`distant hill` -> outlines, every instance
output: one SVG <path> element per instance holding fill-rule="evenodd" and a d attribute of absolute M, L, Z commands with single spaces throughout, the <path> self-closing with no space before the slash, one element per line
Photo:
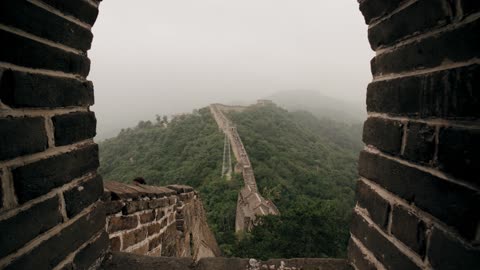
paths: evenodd
<path fill-rule="evenodd" d="M 220 178 L 221 173 L 224 137 L 206 107 L 189 114 L 178 116 L 167 122 L 160 118 L 158 122 L 140 122 L 135 128 L 123 130 L 118 136 L 100 143 L 100 172 L 106 180 L 129 181 L 137 176 L 143 176 L 149 184 L 164 185 L 174 183 L 191 185 L 199 191 L 204 202 L 209 222 L 225 255 L 230 256 L 265 258 L 308 257 L 333 257 L 344 256 L 348 239 L 348 227 L 353 201 L 358 153 L 363 146 L 356 134 L 358 126 L 319 118 L 306 111 L 291 112 L 274 105 L 254 105 L 241 112 L 231 112 L 227 115 L 235 124 L 250 157 L 261 193 L 276 203 L 282 216 L 267 217 L 250 233 L 239 236 L 234 235 L 235 210 L 238 191 L 242 185 L 240 175 L 235 175 L 231 181 Z"/>
<path fill-rule="evenodd" d="M 361 102 L 353 103 L 355 102 L 348 102 L 337 99 L 321 94 L 320 92 L 308 90 L 292 90 L 288 91 L 283 91 L 277 92 L 265 98 L 272 100 L 277 104 L 289 110 L 295 111 L 298 110 L 303 110 L 308 111 L 320 118 L 326 118 L 341 122 L 354 123 L 362 123 L 366 117 L 366 105 Z"/>

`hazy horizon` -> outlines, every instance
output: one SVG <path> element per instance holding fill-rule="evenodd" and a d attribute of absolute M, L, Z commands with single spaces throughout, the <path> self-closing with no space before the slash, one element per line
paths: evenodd
<path fill-rule="evenodd" d="M 100 6 L 100 15 L 92 30 L 95 36 L 89 56 L 93 62 L 89 79 L 94 82 L 96 102 L 92 109 L 96 114 L 98 122 L 98 139 L 113 136 L 121 128 L 135 125 L 139 120 L 154 119 L 156 113 L 162 115 L 184 112 L 216 102 L 228 103 L 249 102 L 272 95 L 276 92 L 301 89 L 314 91 L 364 109 L 365 89 L 371 78 L 369 62 L 373 55 L 367 40 L 367 29 L 356 2 L 352 0 L 332 1 L 325 3 L 316 1 L 256 0 L 235 1 L 215 0 L 177 2 L 145 0 L 133 5 L 130 0 L 103 1 Z"/>

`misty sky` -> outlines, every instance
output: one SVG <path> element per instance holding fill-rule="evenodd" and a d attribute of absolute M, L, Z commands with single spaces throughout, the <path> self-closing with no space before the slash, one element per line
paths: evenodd
<path fill-rule="evenodd" d="M 319 1 L 315 0 L 160 0 L 110 0 L 101 2 L 99 18 L 93 28 L 94 38 L 92 48 L 89 53 L 92 63 L 89 79 L 95 84 L 95 110 L 98 121 L 99 138 L 112 135 L 121 128 L 135 125 L 138 120 L 154 119 L 155 114 L 169 114 L 188 111 L 215 102 L 249 102 L 269 95 L 277 91 L 302 89 L 319 91 L 324 94 L 364 106 L 366 86 L 371 79 L 369 62 L 373 55 L 367 41 L 367 28 L 359 11 L 357 0 Z"/>

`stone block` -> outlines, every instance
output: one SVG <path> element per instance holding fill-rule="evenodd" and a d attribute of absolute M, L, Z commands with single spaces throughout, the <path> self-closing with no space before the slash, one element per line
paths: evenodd
<path fill-rule="evenodd" d="M 89 81 L 82 81 L 77 79 L 65 78 L 15 71 L 10 69 L 0 69 L 0 98 L 2 102 L 11 107 L 16 108 L 31 107 L 35 108 L 48 107 L 88 106 L 94 104 L 93 89 L 93 84 Z"/>
<path fill-rule="evenodd" d="M 403 131 L 403 124 L 399 121 L 373 117 L 369 117 L 364 123 L 363 136 L 363 141 L 368 145 L 372 145 L 381 150 L 388 153 L 396 155 L 400 153 L 402 143 Z"/>
<path fill-rule="evenodd" d="M 108 235 L 103 231 L 97 239 L 90 243 L 84 248 L 77 253 L 73 261 L 74 269 L 93 269 L 98 268 L 99 264 L 102 262 L 102 258 L 106 255 L 108 248 Z"/>
<path fill-rule="evenodd" d="M 108 223 L 107 232 L 109 233 L 113 233 L 119 231 L 132 229 L 137 227 L 139 223 L 138 222 L 138 218 L 135 214 L 131 216 L 114 216 L 110 217 L 110 219 Z"/>
<path fill-rule="evenodd" d="M 0 23 L 11 26 L 42 38 L 74 48 L 79 50 L 86 51 L 90 48 L 93 37 L 93 34 L 88 29 L 54 14 L 42 8 L 27 1 L 9 0 L 4 0 L 0 2 Z M 14 10 L 17 12 L 10 12 Z"/>
<path fill-rule="evenodd" d="M 145 200 L 141 200 L 137 201 L 127 201 L 123 210 L 122 210 L 124 214 L 131 214 L 140 211 L 144 210 L 149 209 L 148 205 L 149 201 Z"/>
<path fill-rule="evenodd" d="M 98 156 L 98 145 L 89 145 L 70 152 L 47 158 L 13 169 L 12 172 L 16 194 L 20 203 L 22 203 L 47 193 L 52 189 L 59 187 L 67 183 L 76 178 L 86 174 L 86 173 L 95 171 L 99 165 Z"/>
<path fill-rule="evenodd" d="M 139 213 L 140 223 L 142 223 L 142 224 L 151 222 L 155 220 L 155 210 L 140 214 Z"/>
<path fill-rule="evenodd" d="M 365 0 L 360 2 L 360 10 L 364 17 L 366 23 L 369 24 L 376 19 L 384 16 L 390 13 L 398 7 L 402 0 Z"/>
<path fill-rule="evenodd" d="M 82 217 L 52 236 L 47 240 L 41 243 L 33 249 L 19 257 L 10 264 L 5 267 L 5 269 L 52 269 L 65 259 L 69 254 L 78 249 L 81 245 L 85 243 L 95 234 L 104 229 L 105 223 L 105 212 L 99 203 L 99 206 L 95 208 L 89 213 Z"/>
<path fill-rule="evenodd" d="M 9 218 L 0 221 L 0 241 L 1 245 L 0 252 L 0 257 L 4 257 L 9 254 L 17 250 L 31 240 L 52 228 L 63 221 L 62 217 L 59 211 L 60 206 L 58 196 L 54 196 L 54 197 L 38 203 L 27 209 Z"/>
<path fill-rule="evenodd" d="M 356 269 L 372 270 L 376 270 L 377 268 L 367 257 L 360 249 L 355 243 L 354 241 L 350 239 L 349 242 L 347 251 L 349 260 L 350 260 L 353 265 L 355 265 Z"/>
<path fill-rule="evenodd" d="M 154 223 L 152 224 L 151 224 L 147 226 L 148 236 L 151 236 L 160 232 L 161 228 L 161 224 L 159 223 Z"/>
<path fill-rule="evenodd" d="M 149 208 L 152 209 L 160 208 L 168 206 L 169 202 L 168 203 L 168 198 L 164 197 L 165 198 L 161 198 L 153 199 L 148 202 L 149 204 Z"/>
<path fill-rule="evenodd" d="M 359 174 L 364 177 L 377 183 L 386 189 L 436 217 L 451 226 L 456 228 L 460 234 L 469 239 L 475 236 L 480 217 L 476 206 L 480 204 L 480 196 L 477 191 L 468 188 L 440 178 L 434 175 L 416 168 L 405 165 L 393 160 L 368 152 L 362 151 L 359 160 Z"/>
<path fill-rule="evenodd" d="M 371 62 L 371 69 L 374 76 L 418 70 L 428 68 L 432 68 L 443 64 L 446 58 L 451 62 L 461 62 L 480 57 L 480 53 L 478 49 L 480 46 L 480 40 L 476 33 L 480 32 L 480 20 L 476 20 L 457 28 L 446 31 L 438 35 L 434 35 L 423 39 L 417 42 L 409 43 L 394 50 L 377 55 Z"/>
<path fill-rule="evenodd" d="M 374 254 L 375 258 L 383 264 L 386 269 L 422 269 L 418 266 L 396 246 L 388 239 L 367 223 L 358 213 L 354 212 L 351 227 L 351 232 L 355 237 L 361 241 L 364 246 Z"/>
<path fill-rule="evenodd" d="M 433 161 L 435 149 L 435 127 L 422 123 L 409 122 L 407 129 L 406 143 L 403 155 L 402 156 L 414 162 L 421 163 L 432 163 Z"/>
<path fill-rule="evenodd" d="M 156 210 L 157 213 L 156 220 L 158 220 L 162 219 L 165 215 L 165 210 L 159 209 Z"/>
<path fill-rule="evenodd" d="M 30 118 L 26 117 L 18 117 L 16 118 L 0 118 L 0 150 L 0 160 L 12 159 L 16 157 L 43 151 L 48 147 L 48 142 L 45 127 L 45 121 L 43 117 L 34 117 Z"/>
<path fill-rule="evenodd" d="M 412 4 L 375 25 L 368 30 L 368 36 L 370 44 L 373 50 L 377 49 L 384 46 L 390 46 L 402 39 L 443 26 L 451 21 L 449 6 L 446 4 L 441 4 L 437 1 L 419 1 Z"/>
<path fill-rule="evenodd" d="M 85 208 L 100 199 L 100 197 L 103 193 L 103 184 L 101 176 L 97 176 L 82 183 L 64 192 L 65 203 L 66 207 L 67 216 L 70 218 L 74 216 L 80 212 Z"/>
<path fill-rule="evenodd" d="M 425 223 L 411 212 L 401 206 L 397 205 L 393 207 L 391 231 L 394 236 L 398 239 L 404 243 L 423 258 L 425 257 L 426 239 L 426 233 L 427 227 Z"/>
<path fill-rule="evenodd" d="M 0 51 L 0 61 L 10 63 L 21 66 L 38 69 L 46 69 L 68 73 L 77 74 L 85 77 L 88 75 L 90 68 L 90 61 L 87 56 L 78 54 L 44 44 L 0 29 L 0 40 L 2 40 L 3 47 Z"/>
<path fill-rule="evenodd" d="M 360 207 L 367 209 L 371 218 L 378 226 L 384 230 L 386 230 L 388 223 L 388 219 L 391 208 L 389 202 L 384 199 L 362 180 L 357 181 L 356 194 L 356 198 Z"/>
<path fill-rule="evenodd" d="M 478 175 L 478 170 L 480 167 L 480 129 L 467 129 L 451 127 L 440 128 L 438 143 L 438 164 L 441 170 L 453 175 L 456 177 L 478 186 L 480 182 Z"/>
<path fill-rule="evenodd" d="M 98 8 L 92 5 L 86 1 L 68 0 L 41 0 L 51 6 L 65 13 L 74 17 L 88 24 L 93 25 L 98 15 Z"/>
<path fill-rule="evenodd" d="M 420 117 L 468 118 L 473 117 L 480 117 L 480 111 L 477 106 L 480 101 L 480 92 L 471 90 L 480 88 L 480 81 L 476 78 L 480 77 L 480 65 L 474 64 L 468 66 L 456 68 L 419 75 L 381 81 L 373 82 L 368 85 L 367 94 L 367 111 L 372 112 L 385 113 L 393 115 Z"/>
<path fill-rule="evenodd" d="M 117 236 L 109 239 L 110 243 L 110 246 L 111 250 L 115 252 L 116 251 L 120 251 L 121 249 L 121 241 L 120 236 Z"/>
<path fill-rule="evenodd" d="M 122 211 L 123 208 L 125 204 L 123 201 L 108 201 L 110 202 L 105 202 L 105 206 L 107 215 L 110 215 L 115 214 L 121 211 Z"/>
<path fill-rule="evenodd" d="M 472 269 L 477 269 L 480 264 L 480 247 L 473 247 L 461 242 L 453 237 L 438 229 L 434 228 L 431 235 L 429 247 L 427 252 L 430 263 L 434 269 L 443 270 Z"/>
<path fill-rule="evenodd" d="M 125 249 L 129 247 L 146 239 L 147 235 L 147 229 L 146 227 L 142 227 L 140 228 L 129 232 L 122 235 L 123 249 Z"/>
<path fill-rule="evenodd" d="M 150 251 L 156 248 L 162 243 L 164 236 L 164 234 L 161 234 L 153 238 L 149 241 L 149 251 Z"/>
<path fill-rule="evenodd" d="M 71 144 L 80 141 L 92 138 L 96 135 L 96 120 L 95 116 L 93 112 L 74 112 L 74 113 L 52 116 L 52 120 L 54 127 L 55 146 L 61 146 Z"/>

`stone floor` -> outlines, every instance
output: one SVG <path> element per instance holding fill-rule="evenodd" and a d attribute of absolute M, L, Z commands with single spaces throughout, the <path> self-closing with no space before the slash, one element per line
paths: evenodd
<path fill-rule="evenodd" d="M 273 259 L 266 261 L 258 261 L 251 259 L 229 258 L 223 258 L 219 257 L 213 258 L 204 258 L 195 263 L 191 258 L 157 257 L 144 256 L 127 253 L 110 253 L 102 266 L 102 269 L 109 270 L 132 270 L 137 269 L 176 270 L 265 270 L 350 270 L 354 269 L 349 265 L 345 259 L 315 258 L 283 259 Z"/>

